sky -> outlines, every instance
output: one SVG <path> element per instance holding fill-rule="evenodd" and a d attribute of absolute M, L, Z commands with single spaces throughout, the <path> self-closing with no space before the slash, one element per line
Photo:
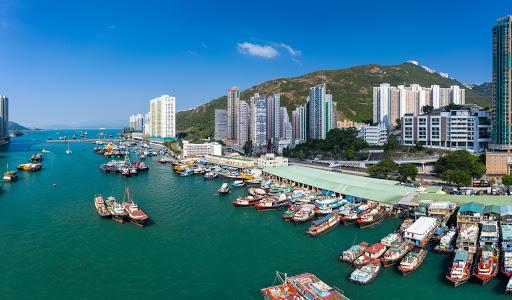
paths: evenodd
<path fill-rule="evenodd" d="M 128 125 L 130 115 L 149 112 L 149 101 L 164 94 L 175 96 L 177 111 L 193 108 L 226 94 L 232 86 L 238 86 L 243 90 L 274 78 L 296 77 L 317 70 L 338 69 L 367 64 L 394 65 L 413 59 L 439 72 L 444 72 L 463 83 L 479 83 L 492 80 L 492 28 L 498 18 L 512 13 L 512 0 L 466 1 L 383 1 L 377 0 L 355 1 L 264 1 L 83 1 L 38 1 L 0 0 L 0 94 L 9 97 L 10 120 L 30 127 L 74 126 Z"/>

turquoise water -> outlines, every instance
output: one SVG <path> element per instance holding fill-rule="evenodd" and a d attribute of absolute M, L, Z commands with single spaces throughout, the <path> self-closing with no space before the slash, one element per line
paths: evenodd
<path fill-rule="evenodd" d="M 103 299 L 139 298 L 194 299 L 262 299 L 258 291 L 273 284 L 276 270 L 293 275 L 306 272 L 314 273 L 328 284 L 338 286 L 350 299 L 392 299 L 411 297 L 418 299 L 451 299 L 505 298 L 504 291 L 507 279 L 500 275 L 483 287 L 472 279 L 461 287 L 453 288 L 444 277 L 452 258 L 430 251 L 423 266 L 404 278 L 394 266 L 382 270 L 376 279 L 365 287 L 349 282 L 348 277 L 353 268 L 336 260 L 342 251 L 351 246 L 354 240 L 373 243 L 398 227 L 401 221 L 389 218 L 373 228 L 361 229 L 355 226 L 340 226 L 323 236 L 312 238 L 305 235 L 307 225 L 297 227 L 281 219 L 282 211 L 258 212 L 254 209 L 234 209 L 230 202 L 240 195 L 246 195 L 246 189 L 234 189 L 230 195 L 222 197 L 216 193 L 223 180 L 205 180 L 200 176 L 181 177 L 174 175 L 171 164 L 158 164 L 155 156 L 144 160 L 150 168 L 149 172 L 130 178 L 100 172 L 99 165 L 107 160 L 93 152 L 94 145 L 87 143 L 70 143 L 71 154 L 66 154 L 67 144 L 48 144 L 44 142 L 50 135 L 54 140 L 60 135 L 70 136 L 78 131 L 60 131 L 57 136 L 56 131 L 31 132 L 26 136 L 12 139 L 12 144 L 0 147 L 0 171 L 4 173 L 7 162 L 11 170 L 44 147 L 53 152 L 44 154 L 43 168 L 40 172 L 30 173 L 21 171 L 18 182 L 3 183 L 0 195 L 0 298 Z M 93 199 L 96 194 L 122 199 L 125 186 L 130 188 L 134 201 L 149 215 L 150 220 L 144 229 L 130 223 L 120 224 L 111 220 L 100 219 L 94 208 Z M 99 130 L 88 130 L 90 138 Z M 102 130 L 110 135 L 118 132 Z"/>

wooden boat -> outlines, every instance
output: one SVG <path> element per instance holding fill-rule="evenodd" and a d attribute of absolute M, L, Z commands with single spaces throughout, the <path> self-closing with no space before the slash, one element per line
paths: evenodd
<path fill-rule="evenodd" d="M 368 247 L 368 243 L 364 242 L 361 242 L 361 243 L 357 245 L 353 245 L 352 247 L 347 250 L 343 251 L 343 254 L 338 259 L 342 261 L 350 264 L 351 263 L 357 258 L 363 254 L 365 249 Z"/>
<path fill-rule="evenodd" d="M 470 253 L 466 250 L 457 250 L 451 266 L 450 267 L 446 275 L 446 278 L 453 283 L 455 287 L 456 287 L 468 281 L 471 275 L 471 270 L 473 262 L 473 257 L 474 255 Z"/>
<path fill-rule="evenodd" d="M 412 272 L 421 266 L 428 252 L 429 251 L 419 248 L 413 248 L 402 260 L 398 268 L 402 273 L 404 277 L 405 276 Z"/>
<path fill-rule="evenodd" d="M 253 196 L 264 196 L 268 194 L 262 189 L 250 188 L 249 190 L 248 188 L 248 193 Z"/>
<path fill-rule="evenodd" d="M 350 281 L 364 285 L 367 284 L 376 278 L 381 268 L 381 263 L 378 259 L 374 259 L 366 265 L 362 267 L 359 269 L 354 270 L 351 274 L 349 278 Z"/>
<path fill-rule="evenodd" d="M 9 171 L 8 168 L 8 163 L 7 166 L 7 171 L 8 172 L 4 173 L 3 181 L 9 182 L 14 181 L 18 179 L 18 175 L 17 171 Z"/>
<path fill-rule="evenodd" d="M 295 213 L 299 210 L 301 206 L 297 204 L 293 204 L 289 206 L 287 210 L 283 213 L 282 218 L 285 220 L 283 221 L 288 221 L 292 219 Z"/>
<path fill-rule="evenodd" d="M 499 248 L 492 245 L 485 245 L 479 249 L 475 267 L 474 266 L 473 274 L 481 283 L 483 285 L 485 284 L 496 276 L 498 272 L 499 256 L 500 253 Z"/>
<path fill-rule="evenodd" d="M 342 221 L 344 225 L 349 225 L 357 223 L 357 219 L 358 221 L 359 219 L 360 214 L 368 209 L 368 205 L 363 205 L 356 207 L 342 216 Z"/>
<path fill-rule="evenodd" d="M 502 253 L 501 258 L 501 265 L 500 267 L 501 271 L 505 276 L 510 277 L 512 274 L 512 249 L 509 248 L 505 248 Z"/>
<path fill-rule="evenodd" d="M 341 221 L 341 216 L 337 214 L 330 214 L 318 220 L 312 222 L 312 223 L 311 227 L 307 230 L 306 234 L 312 237 L 320 236 L 321 235 L 329 231 L 338 225 Z"/>
<path fill-rule="evenodd" d="M 286 275 L 279 272 L 277 272 L 276 280 L 280 280 L 281 284 L 272 287 L 261 289 L 260 291 L 264 299 L 269 300 L 304 300 L 308 299 L 323 300 L 349 300 L 340 289 L 328 285 L 319 279 L 314 275 L 310 273 L 305 273 L 287 278 Z M 284 275 L 284 278 L 280 277 Z"/>
<path fill-rule="evenodd" d="M 384 210 L 382 210 L 372 209 L 370 212 L 362 214 L 357 222 L 360 228 L 365 228 L 373 226 L 380 223 L 387 216 L 388 212 Z"/>
<path fill-rule="evenodd" d="M 123 223 L 127 220 L 125 220 L 128 215 L 128 213 L 124 208 L 114 197 L 110 196 L 105 201 L 105 202 L 107 209 L 112 217 L 112 219 L 118 222 Z"/>
<path fill-rule="evenodd" d="M 301 225 L 305 223 L 314 218 L 315 214 L 315 205 L 311 204 L 305 204 L 296 212 L 292 218 L 293 222 L 294 221 L 295 225 Z"/>
<path fill-rule="evenodd" d="M 507 286 L 506 284 L 505 294 L 512 294 L 512 279 L 511 277 L 508 281 Z"/>
<path fill-rule="evenodd" d="M 127 212 L 131 222 L 136 225 L 143 227 L 144 225 L 145 220 L 149 217 L 133 202 L 130 191 L 128 187 L 125 188 L 125 193 L 123 197 L 123 200 L 122 205 Z"/>
<path fill-rule="evenodd" d="M 230 192 L 230 188 L 229 184 L 225 183 L 223 183 L 221 187 L 218 191 L 220 195 L 226 195 Z"/>
<path fill-rule="evenodd" d="M 381 244 L 386 245 L 384 246 L 390 247 L 402 241 L 400 234 L 396 233 L 391 233 L 381 239 Z"/>
<path fill-rule="evenodd" d="M 414 246 L 412 243 L 404 242 L 400 242 L 395 244 L 394 244 L 385 252 L 381 258 L 382 266 L 387 267 L 393 265 L 400 261 Z"/>
<path fill-rule="evenodd" d="M 285 194 L 281 194 L 279 198 L 277 199 L 269 197 L 264 199 L 260 200 L 260 202 L 256 204 L 256 207 L 258 211 L 269 211 L 276 210 L 289 206 L 289 202 L 287 197 Z"/>
<path fill-rule="evenodd" d="M 365 254 L 364 254 L 362 255 L 361 255 L 354 260 L 353 259 L 352 265 L 357 268 L 360 268 L 364 266 L 373 260 L 373 258 Z"/>
<path fill-rule="evenodd" d="M 259 197 L 250 196 L 242 198 L 241 197 L 236 200 L 232 201 L 233 206 L 237 208 L 246 208 L 253 207 L 263 199 L 263 197 Z"/>
<path fill-rule="evenodd" d="M 99 216 L 104 219 L 110 217 L 110 214 L 101 195 L 99 195 L 94 198 L 95 207 Z"/>

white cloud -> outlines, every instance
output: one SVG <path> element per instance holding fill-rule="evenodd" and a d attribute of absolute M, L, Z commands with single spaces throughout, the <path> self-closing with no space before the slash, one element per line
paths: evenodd
<path fill-rule="evenodd" d="M 276 57 L 280 54 L 279 53 L 276 49 L 271 46 L 268 45 L 264 46 L 253 44 L 246 42 L 242 43 L 238 43 L 238 50 L 240 53 L 247 54 L 252 56 L 256 56 L 268 58 L 272 58 Z"/>
<path fill-rule="evenodd" d="M 299 50 L 295 50 L 290 46 L 283 43 L 279 44 L 276 46 L 282 47 L 288 50 L 289 53 L 293 56 L 298 56 L 302 55 L 302 52 Z"/>
<path fill-rule="evenodd" d="M 208 47 L 205 43 L 201 43 L 201 45 L 203 48 L 207 48 Z"/>

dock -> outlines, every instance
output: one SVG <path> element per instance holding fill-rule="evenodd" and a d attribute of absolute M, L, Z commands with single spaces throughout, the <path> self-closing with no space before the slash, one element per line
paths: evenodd
<path fill-rule="evenodd" d="M 110 142 L 115 141 L 120 139 L 108 138 L 110 139 L 80 139 L 72 140 L 74 139 L 58 140 L 48 140 L 45 142 L 50 143 L 60 143 L 77 142 L 90 142 L 88 143 L 99 141 L 106 142 Z"/>

